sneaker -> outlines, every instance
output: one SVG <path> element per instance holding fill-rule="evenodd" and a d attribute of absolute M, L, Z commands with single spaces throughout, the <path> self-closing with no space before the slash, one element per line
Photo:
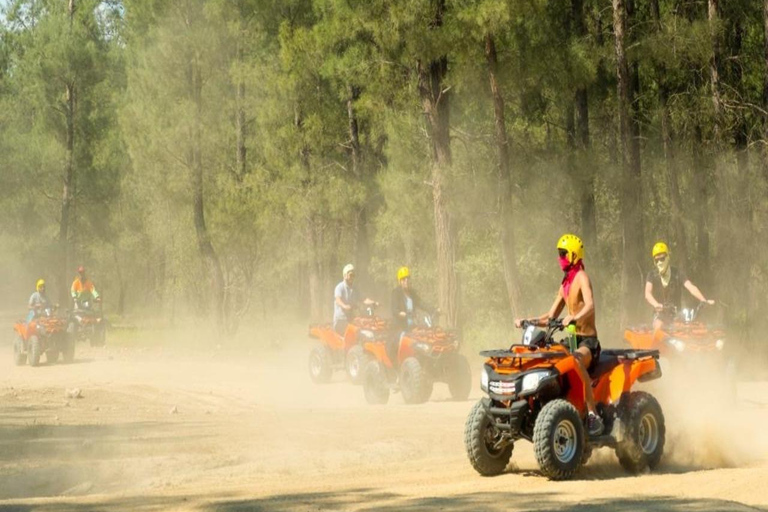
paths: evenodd
<path fill-rule="evenodd" d="M 589 412 L 587 422 L 588 432 L 590 436 L 598 436 L 603 433 L 604 425 L 602 419 L 596 414 L 592 412 Z"/>

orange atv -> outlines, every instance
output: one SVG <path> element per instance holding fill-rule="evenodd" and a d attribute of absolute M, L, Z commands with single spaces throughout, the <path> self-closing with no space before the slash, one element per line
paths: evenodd
<path fill-rule="evenodd" d="M 311 379 L 316 383 L 326 383 L 330 381 L 334 370 L 345 369 L 352 383 L 361 384 L 362 372 L 367 358 L 361 344 L 362 340 L 374 340 L 386 335 L 389 322 L 373 314 L 374 308 L 369 306 L 366 310 L 367 315 L 355 317 L 347 326 L 343 337 L 336 332 L 331 324 L 319 324 L 310 326 L 309 337 L 321 340 L 321 345 L 314 348 L 311 352 L 309 358 L 309 371 Z"/>
<path fill-rule="evenodd" d="M 633 349 L 657 349 L 662 356 L 673 356 L 684 353 L 721 354 L 725 344 L 725 335 L 723 329 L 713 328 L 697 320 L 701 307 L 706 303 L 701 303 L 696 309 L 683 309 L 678 315 L 676 307 L 666 305 L 660 314 L 667 319 L 662 329 L 656 331 L 650 326 L 637 327 L 625 329 L 624 339 Z"/>
<path fill-rule="evenodd" d="M 471 387 L 471 371 L 467 359 L 458 352 L 459 344 L 455 334 L 432 324 L 432 318 L 426 315 L 423 326 L 418 326 L 401 334 L 397 356 L 398 368 L 394 366 L 387 352 L 385 339 L 367 341 L 363 346 L 370 360 L 366 364 L 363 380 L 363 388 L 366 400 L 371 404 L 386 404 L 391 391 L 399 386 L 405 402 L 409 404 L 426 402 L 430 398 L 435 381 L 447 383 L 453 400 L 467 400 Z"/>
<path fill-rule="evenodd" d="M 665 440 L 665 421 L 660 405 L 651 394 L 631 390 L 636 381 L 644 382 L 661 377 L 657 350 L 604 350 L 590 377 L 598 411 L 604 422 L 604 434 L 590 438 L 586 426 L 585 385 L 575 367 L 575 360 L 568 347 L 553 340 L 553 334 L 564 328 L 560 320 L 551 320 L 546 331 L 539 329 L 529 322 L 524 322 L 525 331 L 522 344 L 512 345 L 509 350 L 494 350 L 480 353 L 487 358 L 481 377 L 481 388 L 487 394 L 471 410 L 465 425 L 465 446 L 471 465 L 483 476 L 497 475 L 503 472 L 511 458 L 514 442 L 521 438 L 533 442 L 535 457 L 543 474 L 553 480 L 568 479 L 588 460 L 594 448 L 606 446 L 614 448 L 621 464 L 628 471 L 638 473 L 646 468 L 655 469 L 662 457 Z"/>
<path fill-rule="evenodd" d="M 15 323 L 14 328 L 16 335 L 14 342 L 14 363 L 19 366 L 24 365 L 28 359 L 31 366 L 38 366 L 42 355 L 46 354 L 46 361 L 50 364 L 57 362 L 61 352 L 64 362 L 70 363 L 74 360 L 75 344 L 73 337 L 66 332 L 67 320 L 56 316 L 54 310 L 50 308 L 46 308 L 34 318 L 31 322 L 19 321 Z"/>
<path fill-rule="evenodd" d="M 727 389 L 735 394 L 736 371 L 734 359 L 728 356 L 725 347 L 725 333 L 721 328 L 708 325 L 698 319 L 702 308 L 706 303 L 701 302 L 695 309 L 682 309 L 679 313 L 674 306 L 665 306 L 660 313 L 665 322 L 661 329 L 655 330 L 650 326 L 635 327 L 626 329 L 624 335 L 625 340 L 633 349 L 658 349 L 662 358 L 684 366 L 689 362 L 695 365 L 686 369 L 696 371 L 700 370 L 701 363 L 705 361 L 711 362 L 713 366 L 724 371 Z M 704 365 L 705 371 L 710 371 L 714 368 Z"/>

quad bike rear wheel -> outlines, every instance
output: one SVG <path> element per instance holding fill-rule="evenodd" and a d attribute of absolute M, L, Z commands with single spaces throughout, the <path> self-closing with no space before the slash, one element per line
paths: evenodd
<path fill-rule="evenodd" d="M 507 466 L 512 455 L 513 449 L 513 442 L 503 440 L 501 431 L 494 426 L 486 411 L 484 399 L 475 404 L 466 420 L 464 434 L 466 451 L 471 464 L 478 473 L 483 476 L 493 476 L 501 474 Z"/>
<path fill-rule="evenodd" d="M 387 370 L 381 362 L 374 360 L 369 360 L 363 370 L 363 380 L 362 384 L 365 398 L 367 402 L 372 405 L 382 405 L 388 402 L 390 391 L 387 375 Z"/>
<path fill-rule="evenodd" d="M 424 367 L 418 359 L 414 357 L 408 357 L 403 362 L 400 369 L 400 386 L 404 401 L 408 404 L 418 404 L 426 402 L 432 394 L 433 383 Z"/>
<path fill-rule="evenodd" d="M 26 364 L 27 360 L 27 354 L 24 350 L 24 341 L 22 337 L 17 334 L 14 340 L 14 362 L 16 366 L 21 366 Z"/>
<path fill-rule="evenodd" d="M 42 345 L 41 341 L 37 335 L 31 335 L 28 341 L 29 347 L 29 365 L 35 367 L 39 365 L 42 352 Z"/>
<path fill-rule="evenodd" d="M 316 383 L 326 383 L 330 381 L 333 372 L 332 363 L 332 355 L 329 348 L 323 345 L 313 348 L 309 358 L 309 371 L 312 381 Z"/>
<path fill-rule="evenodd" d="M 533 437 L 535 457 L 543 474 L 552 480 L 562 480 L 571 477 L 581 465 L 585 446 L 585 436 L 583 423 L 576 408 L 566 400 L 556 399 L 546 404 L 540 412 L 536 420 Z"/>
<path fill-rule="evenodd" d="M 466 357 L 457 353 L 451 353 L 448 357 L 445 363 L 445 375 L 452 398 L 457 401 L 463 401 L 467 399 L 470 393 L 472 384 L 471 369 Z"/>
<path fill-rule="evenodd" d="M 633 392 L 622 397 L 622 406 L 620 410 L 620 418 L 625 430 L 624 439 L 616 446 L 616 453 L 622 467 L 630 473 L 637 474 L 648 468 L 652 470 L 657 467 L 663 454 L 666 433 L 664 416 L 661 407 L 656 399 L 651 395 L 645 392 Z"/>
<path fill-rule="evenodd" d="M 355 345 L 349 349 L 346 356 L 346 370 L 352 384 L 357 385 L 361 385 L 363 382 L 364 372 L 366 365 L 371 358 L 360 345 Z"/>

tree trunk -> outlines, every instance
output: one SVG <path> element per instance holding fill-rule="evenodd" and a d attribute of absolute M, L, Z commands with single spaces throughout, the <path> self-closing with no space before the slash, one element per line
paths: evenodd
<path fill-rule="evenodd" d="M 764 73 L 762 101 L 763 119 L 763 124 L 762 129 L 763 133 L 762 162 L 762 171 L 763 185 L 768 184 L 768 0 L 765 0 L 763 12 L 764 30 Z"/>
<path fill-rule="evenodd" d="M 75 84 L 71 82 L 65 85 L 65 136 L 66 154 L 63 175 L 63 182 L 59 231 L 59 239 L 60 263 L 58 280 L 59 280 L 59 295 L 61 304 L 68 304 L 70 300 L 70 289 L 68 277 L 71 273 L 69 257 L 70 251 L 70 221 L 73 198 L 74 165 L 75 125 L 76 93 Z M 75 8 L 75 0 L 69 0 L 68 9 L 70 30 L 73 23 Z"/>
<path fill-rule="evenodd" d="M 368 269 L 370 262 L 370 249 L 368 235 L 368 205 L 366 196 L 366 201 L 355 214 L 354 221 L 354 245 L 355 263 L 359 282 L 366 290 L 370 284 Z M 350 140 L 350 162 L 353 174 L 363 186 L 367 186 L 367 180 L 359 136 L 359 125 L 355 109 L 355 104 L 360 94 L 359 88 L 355 86 L 349 86 L 349 94 L 347 100 L 348 127 Z"/>
<path fill-rule="evenodd" d="M 594 188 L 594 170 L 589 161 L 590 145 L 589 112 L 589 98 L 586 86 L 580 86 L 574 91 L 572 132 L 569 136 L 572 149 L 576 154 L 574 171 L 579 174 L 581 204 L 581 236 L 586 245 L 594 250 L 597 244 L 596 214 Z M 588 35 L 584 17 L 584 0 L 571 0 L 571 15 L 570 19 L 574 37 L 581 39 Z"/>
<path fill-rule="evenodd" d="M 224 278 L 220 262 L 209 235 L 205 219 L 204 206 L 204 165 L 201 152 L 202 142 L 201 132 L 203 124 L 202 113 L 202 89 L 203 83 L 200 66 L 197 62 L 193 62 L 189 69 L 191 84 L 192 97 L 196 110 L 195 124 L 191 134 L 189 159 L 191 171 L 191 181 L 193 197 L 193 218 L 198 246 L 201 256 L 211 280 L 211 289 L 213 296 L 215 317 L 221 333 L 226 331 L 224 312 Z"/>
<path fill-rule="evenodd" d="M 680 191 L 678 172 L 674 143 L 674 136 L 668 103 L 670 91 L 666 76 L 667 72 L 665 64 L 657 64 L 656 69 L 658 88 L 658 96 L 661 113 L 661 138 L 663 154 L 665 162 L 665 170 L 664 183 L 667 189 L 670 208 L 672 231 L 670 239 L 674 251 L 684 258 L 687 257 L 687 242 L 683 217 L 682 199 Z M 656 32 L 660 32 L 662 28 L 660 16 L 659 0 L 651 0 L 650 9 Z"/>
<path fill-rule="evenodd" d="M 518 274 L 515 260 L 514 225 L 514 214 L 512 210 L 513 179 L 511 174 L 508 135 L 506 130 L 504 101 L 499 86 L 497 77 L 498 63 L 494 37 L 490 34 L 486 34 L 485 51 L 488 67 L 490 85 L 494 106 L 495 131 L 498 160 L 499 196 L 500 243 L 504 278 L 512 317 L 516 316 L 519 311 L 518 303 L 519 299 Z"/>
<path fill-rule="evenodd" d="M 718 144 L 719 140 L 722 110 L 722 103 L 720 95 L 720 81 L 719 70 L 720 54 L 719 31 L 718 25 L 719 21 L 718 6 L 719 0 L 708 0 L 708 17 L 712 50 L 709 66 L 712 100 L 715 119 L 714 127 L 715 133 L 715 143 Z"/>
<path fill-rule="evenodd" d="M 311 322 L 320 322 L 323 318 L 322 267 L 321 259 L 322 237 L 322 230 L 314 213 L 310 211 L 306 216 L 304 232 L 306 244 L 308 250 L 307 275 L 309 298 L 309 313 Z M 310 190 L 313 186 L 313 179 L 309 148 L 303 142 L 298 156 L 305 173 L 303 183 L 305 190 Z M 298 106 L 295 111 L 294 124 L 301 136 L 303 133 L 303 115 Z"/>
<path fill-rule="evenodd" d="M 627 14 L 624 0 L 612 0 L 613 10 L 613 21 L 617 62 L 617 87 L 620 141 L 623 178 L 621 215 L 622 233 L 622 293 L 624 298 L 622 312 L 622 325 L 626 322 L 630 314 L 634 315 L 641 292 L 642 267 L 639 259 L 642 252 L 642 225 L 640 205 L 641 188 L 639 152 L 639 143 L 634 136 L 632 113 L 632 86 L 626 54 L 626 41 Z"/>
<path fill-rule="evenodd" d="M 452 158 L 450 145 L 449 90 L 443 88 L 448 66 L 448 59 L 445 55 L 431 61 L 425 65 L 420 61 L 418 65 L 419 79 L 419 91 L 430 137 L 432 156 L 432 185 L 437 257 L 438 289 L 439 306 L 449 327 L 456 327 L 458 323 L 458 286 L 455 272 L 456 252 L 456 235 L 445 197 L 445 185 L 446 175 L 452 164 Z M 435 15 L 430 28 L 437 30 L 442 26 L 446 0 L 437 0 Z"/>
<path fill-rule="evenodd" d="M 237 139 L 236 144 L 237 148 L 236 163 L 238 180 L 242 181 L 247 172 L 247 168 L 246 125 L 246 120 L 244 104 L 245 102 L 245 83 L 243 79 L 238 79 L 237 90 L 237 106 L 236 123 Z M 242 59 L 242 49 L 238 49 L 239 58 Z"/>

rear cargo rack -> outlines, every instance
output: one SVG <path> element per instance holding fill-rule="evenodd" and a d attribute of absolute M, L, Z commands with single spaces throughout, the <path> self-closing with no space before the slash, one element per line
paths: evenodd
<path fill-rule="evenodd" d="M 565 357 L 569 354 L 562 352 L 543 352 L 539 351 L 523 352 L 515 352 L 507 350 L 490 350 L 480 352 L 479 354 L 484 357 L 500 359 L 505 358 L 545 359 L 556 359 Z"/>
<path fill-rule="evenodd" d="M 623 349 L 603 349 L 600 354 L 631 360 L 650 358 L 659 359 L 659 350 L 645 350 Z"/>

